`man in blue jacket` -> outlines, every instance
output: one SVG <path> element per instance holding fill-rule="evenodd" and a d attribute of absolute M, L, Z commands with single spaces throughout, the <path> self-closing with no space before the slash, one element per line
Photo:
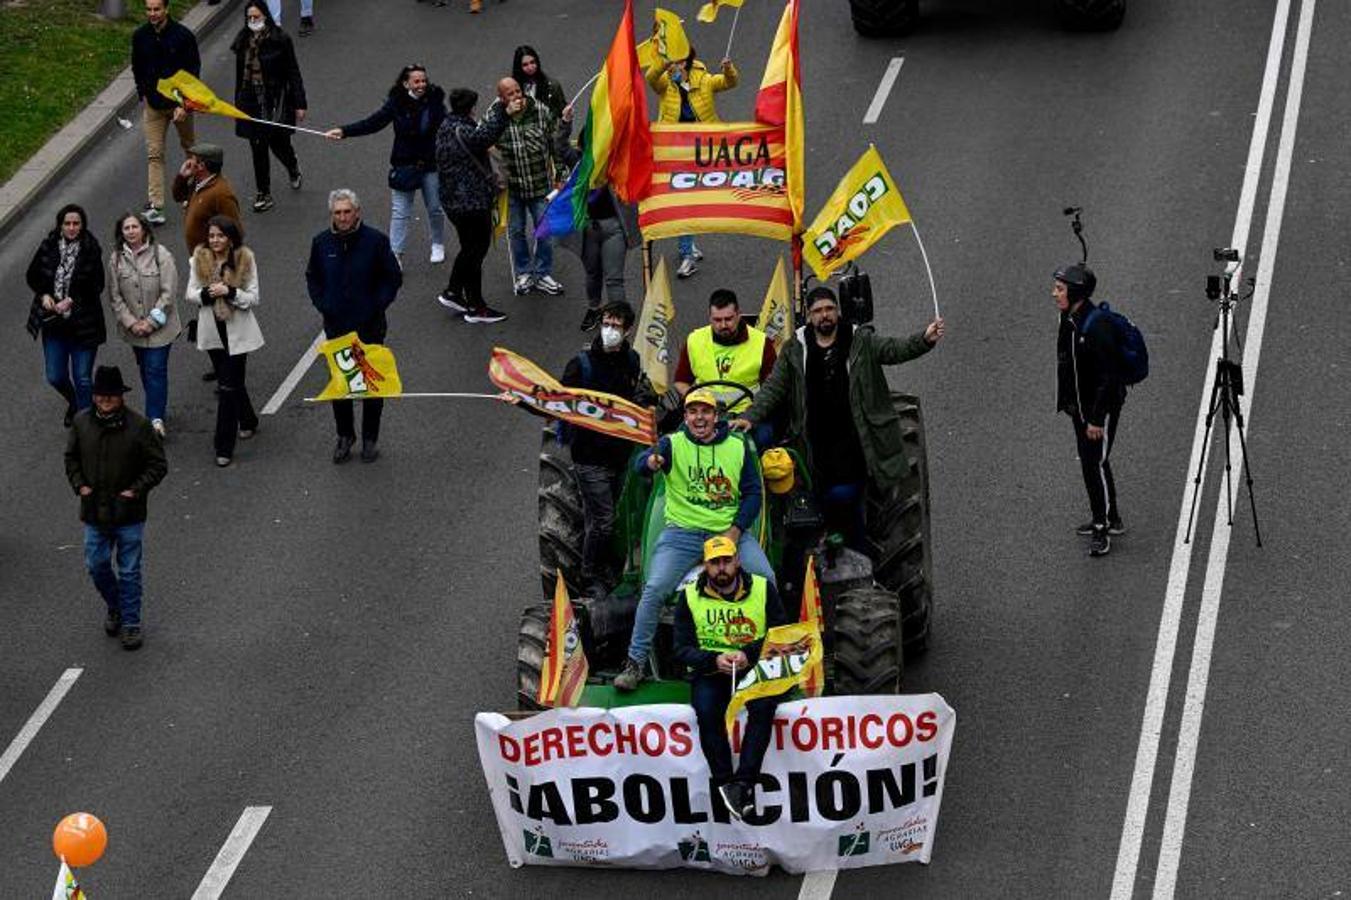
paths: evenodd
<path fill-rule="evenodd" d="M 306 273 L 307 287 L 312 302 L 322 315 L 325 336 L 331 339 L 355 331 L 364 344 L 383 344 L 387 330 L 386 308 L 393 302 L 402 283 L 402 273 L 385 234 L 362 223 L 360 199 L 349 189 L 336 189 L 328 195 L 332 226 L 314 237 Z M 355 439 L 354 402 L 342 400 L 332 402 L 338 437 L 332 457 L 335 464 L 348 461 Z M 361 461 L 371 463 L 379 456 L 378 442 L 383 400 L 377 398 L 363 400 Z"/>
<path fill-rule="evenodd" d="M 722 534 L 736 544 L 744 569 L 774 582 L 774 573 L 752 530 L 762 506 L 762 490 L 753 452 L 740 434 L 733 434 L 717 418 L 717 398 L 709 388 L 695 388 L 685 398 L 684 426 L 674 434 L 662 437 L 657 445 L 634 458 L 635 471 L 650 476 L 661 471 L 665 476 L 665 525 L 652 550 L 626 661 L 613 686 L 620 691 L 632 691 L 640 684 L 663 602 L 670 597 L 685 574 L 701 560 L 706 539 Z"/>
<path fill-rule="evenodd" d="M 164 144 L 170 122 L 175 125 L 184 154 L 195 142 L 192 113 L 157 92 L 157 82 L 181 70 L 196 76 L 200 74 L 200 56 L 196 39 L 192 31 L 170 17 L 167 8 L 168 0 L 145 0 L 147 22 L 136 29 L 131 38 L 131 66 L 136 87 L 143 106 L 142 120 L 147 150 L 148 171 L 147 202 L 143 215 L 154 225 L 164 224 Z"/>

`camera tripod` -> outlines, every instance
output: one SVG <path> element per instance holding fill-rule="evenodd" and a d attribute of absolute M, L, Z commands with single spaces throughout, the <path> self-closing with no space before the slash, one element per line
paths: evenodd
<path fill-rule="evenodd" d="M 1219 277 L 1211 276 L 1208 282 L 1207 295 L 1220 303 L 1219 325 L 1222 329 L 1222 353 L 1217 362 L 1198 465 L 1194 480 L 1193 493 L 1184 543 L 1189 543 L 1206 459 L 1206 454 L 1217 412 L 1223 420 L 1224 435 L 1226 508 L 1229 527 L 1233 524 L 1232 464 L 1230 446 L 1231 430 L 1236 428 L 1241 452 L 1241 462 L 1250 504 L 1257 546 L 1261 548 L 1262 542 L 1246 446 L 1245 427 L 1240 401 L 1244 388 L 1241 366 L 1229 358 L 1229 335 L 1230 315 L 1239 298 L 1231 289 L 1232 268 L 1224 274 L 1221 286 Z M 1231 250 L 1232 257 L 1216 252 L 1216 259 L 1237 263 L 1237 253 Z"/>

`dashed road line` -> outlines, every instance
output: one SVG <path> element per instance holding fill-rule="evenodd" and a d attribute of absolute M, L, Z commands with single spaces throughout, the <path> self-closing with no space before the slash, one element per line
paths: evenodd
<path fill-rule="evenodd" d="M 0 783 L 4 780 L 27 747 L 83 672 L 83 668 L 67 668 L 4 752 L 0 757 Z"/>
<path fill-rule="evenodd" d="M 863 124 L 875 124 L 879 119 L 885 104 L 898 76 L 904 61 L 903 56 L 891 59 L 873 98 L 863 118 Z"/>
<path fill-rule="evenodd" d="M 319 345 L 325 339 L 322 330 L 314 339 L 311 344 L 263 408 L 261 415 L 273 415 L 278 411 L 314 362 L 316 358 Z"/>
<path fill-rule="evenodd" d="M 272 810 L 271 806 L 253 806 L 245 809 L 194 893 L 191 900 L 217 900 L 221 896 L 242 859 Z"/>
<path fill-rule="evenodd" d="M 809 872 L 804 876 L 799 895 L 799 900 L 827 900 L 831 897 L 838 873 L 836 869 Z"/>

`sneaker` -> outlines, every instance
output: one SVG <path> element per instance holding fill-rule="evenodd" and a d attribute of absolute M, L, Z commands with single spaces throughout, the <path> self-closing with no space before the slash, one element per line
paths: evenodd
<path fill-rule="evenodd" d="M 437 296 L 437 302 L 445 308 L 454 312 L 462 314 L 468 313 L 470 309 L 465 303 L 463 297 L 447 289 L 440 292 Z"/>
<path fill-rule="evenodd" d="M 676 273 L 678 278 L 683 279 L 689 278 L 698 271 L 698 267 L 693 256 L 683 258 L 680 263 Z"/>
<path fill-rule="evenodd" d="M 464 322 L 474 324 L 491 324 L 503 321 L 507 318 L 506 314 L 486 305 L 470 310 L 464 314 Z"/>
<path fill-rule="evenodd" d="M 303 185 L 303 174 L 298 167 L 295 170 L 289 173 L 289 185 L 292 190 L 300 190 Z M 301 35 L 306 33 L 302 27 Z"/>
<path fill-rule="evenodd" d="M 231 457 L 223 456 L 217 456 L 215 459 L 216 466 L 222 468 L 228 467 L 231 465 L 232 461 Z"/>
<path fill-rule="evenodd" d="M 269 193 L 260 193 L 256 194 L 252 207 L 253 211 L 262 213 L 270 210 L 275 206 L 275 202 Z"/>
<path fill-rule="evenodd" d="M 719 794 L 731 817 L 737 821 L 742 821 L 745 816 L 755 813 L 755 806 L 753 788 L 739 781 L 731 781 L 718 787 Z"/>
<path fill-rule="evenodd" d="M 255 437 L 258 431 L 257 427 L 252 428 L 241 428 L 238 432 L 238 438 L 241 440 L 249 440 Z"/>
<path fill-rule="evenodd" d="M 312 34 L 315 29 L 315 24 L 312 16 L 302 16 L 300 20 L 299 35 L 303 37 Z"/>
<path fill-rule="evenodd" d="M 431 247 L 429 260 L 431 264 L 440 264 L 444 262 L 445 258 L 445 252 L 444 245 L 433 243 Z"/>
<path fill-rule="evenodd" d="M 394 254 L 398 266 L 401 272 L 404 268 L 403 263 L 403 254 L 399 253 Z"/>
<path fill-rule="evenodd" d="M 106 613 L 104 624 L 104 630 L 107 635 L 111 637 L 117 637 L 121 629 L 121 618 L 120 611 L 109 608 Z"/>
<path fill-rule="evenodd" d="M 1126 528 L 1120 519 L 1113 520 L 1109 519 L 1107 530 L 1109 535 L 1114 536 L 1119 536 L 1126 533 Z M 1088 536 L 1092 534 L 1094 529 L 1094 523 L 1090 520 L 1079 525 L 1076 529 L 1076 534 L 1083 536 Z"/>
<path fill-rule="evenodd" d="M 164 215 L 162 208 L 151 205 L 147 205 L 143 211 L 144 218 L 152 225 L 163 225 L 167 221 Z"/>
<path fill-rule="evenodd" d="M 1094 557 L 1105 556 L 1110 552 L 1110 538 L 1108 534 L 1108 528 L 1104 527 L 1093 528 L 1090 540 L 1089 555 Z"/>
<path fill-rule="evenodd" d="M 613 685 L 615 690 L 626 693 L 635 690 L 643 680 L 643 673 L 641 665 L 637 662 L 630 658 L 626 658 L 621 672 L 614 678 Z"/>
<path fill-rule="evenodd" d="M 705 258 L 703 252 L 695 245 L 692 243 L 690 257 L 696 261 L 701 261 Z"/>
<path fill-rule="evenodd" d="M 534 277 L 528 274 L 522 274 L 515 277 L 514 292 L 517 295 L 523 295 L 529 292 L 534 283 Z"/>
<path fill-rule="evenodd" d="M 550 295 L 558 295 L 564 293 L 564 286 L 550 275 L 546 274 L 537 277 L 534 281 L 533 287 L 543 293 Z"/>
<path fill-rule="evenodd" d="M 167 435 L 166 427 L 162 419 L 157 418 L 152 420 L 151 424 L 153 429 L 162 441 Z"/>
<path fill-rule="evenodd" d="M 586 311 L 580 325 L 581 332 L 589 332 L 599 325 L 602 317 L 600 309 L 596 307 L 589 307 Z"/>
<path fill-rule="evenodd" d="M 363 439 L 360 454 L 360 458 L 363 463 L 370 463 L 376 461 L 379 456 L 379 451 L 377 441 Z"/>
<path fill-rule="evenodd" d="M 352 447 L 354 443 L 354 438 L 342 436 L 338 436 L 332 456 L 332 460 L 334 464 L 340 464 L 345 462 L 350 458 Z"/>
<path fill-rule="evenodd" d="M 142 632 L 140 626 L 129 626 L 121 630 L 121 645 L 124 650 L 131 651 L 139 649 L 142 645 Z"/>

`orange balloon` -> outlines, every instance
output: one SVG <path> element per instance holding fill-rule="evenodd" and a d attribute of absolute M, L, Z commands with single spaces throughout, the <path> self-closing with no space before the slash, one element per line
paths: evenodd
<path fill-rule="evenodd" d="M 89 813 L 77 812 L 67 816 L 58 823 L 53 833 L 53 848 L 56 855 L 72 867 L 79 868 L 95 863 L 103 855 L 108 840 L 105 826 L 97 817 Z"/>

